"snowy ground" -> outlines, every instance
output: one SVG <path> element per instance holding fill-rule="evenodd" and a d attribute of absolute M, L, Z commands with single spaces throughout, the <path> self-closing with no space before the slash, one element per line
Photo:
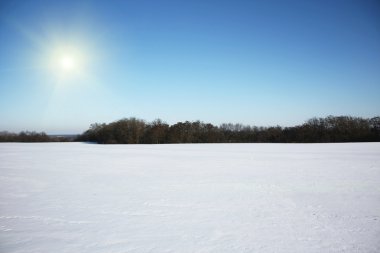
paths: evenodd
<path fill-rule="evenodd" d="M 191 253 L 277 252 L 380 252 L 380 143 L 342 144 L 226 144 L 176 145 L 103 145 L 72 143 L 38 144 L 0 144 L 0 253 L 33 252 L 37 253 L 68 252 L 114 252 Z"/>

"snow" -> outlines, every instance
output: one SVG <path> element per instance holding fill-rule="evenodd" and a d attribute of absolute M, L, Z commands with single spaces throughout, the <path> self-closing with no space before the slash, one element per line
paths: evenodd
<path fill-rule="evenodd" d="M 380 252 L 380 143 L 312 144 L 210 144 L 158 145 L 102 145 L 78 143 L 17 144 L 3 143 L 0 147 L 0 252 L 9 253 L 35 252 L 40 253 L 63 252 L 155 252 L 159 253 L 216 252 Z"/>

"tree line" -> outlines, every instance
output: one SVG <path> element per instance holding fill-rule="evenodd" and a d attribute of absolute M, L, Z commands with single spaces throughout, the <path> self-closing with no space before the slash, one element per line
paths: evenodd
<path fill-rule="evenodd" d="M 80 141 L 95 142 L 101 144 L 153 144 L 176 143 L 261 143 L 265 142 L 272 143 L 317 143 L 340 142 L 373 142 L 380 141 L 380 117 L 368 118 L 345 116 L 329 116 L 324 118 L 314 118 L 307 120 L 304 124 L 292 127 L 270 126 L 272 127 L 261 127 L 239 124 L 226 123 L 219 126 L 199 121 L 190 122 L 186 121 L 170 125 L 159 119 L 149 122 L 134 117 L 122 119 L 108 124 L 102 123 L 97 123 L 91 124 L 90 128 L 78 137 L 75 141 Z"/>
<path fill-rule="evenodd" d="M 50 136 L 43 132 L 25 131 L 23 131 L 19 133 L 13 133 L 5 131 L 1 131 L 3 132 L 0 132 L 0 142 L 64 142 L 71 141 L 74 139 L 62 136 Z"/>

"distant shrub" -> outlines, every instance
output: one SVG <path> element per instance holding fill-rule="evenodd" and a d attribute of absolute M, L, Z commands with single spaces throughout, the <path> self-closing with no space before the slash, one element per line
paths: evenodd
<path fill-rule="evenodd" d="M 325 118 L 314 118 L 307 120 L 304 124 L 297 126 L 284 128 L 279 126 L 263 127 L 227 123 L 216 126 L 198 121 L 192 122 L 187 121 L 183 122 L 179 122 L 170 126 L 159 119 L 147 124 L 144 120 L 133 118 L 128 118 L 107 124 L 103 123 L 102 124 L 96 123 L 91 125 L 90 128 L 77 138 L 78 141 L 87 141 L 96 142 L 102 144 L 135 144 L 144 143 L 149 144 L 172 143 L 253 143 L 258 142 L 281 143 L 305 143 L 328 142 L 369 142 L 380 141 L 380 117 L 376 117 L 371 119 L 366 119 L 358 117 L 342 116 L 329 116 Z"/>
<path fill-rule="evenodd" d="M 63 142 L 75 140 L 72 138 L 65 137 L 59 136 L 50 136 L 43 132 L 40 133 L 32 131 L 23 131 L 17 134 L 16 133 L 12 133 L 6 131 L 0 132 L 0 142 Z"/>

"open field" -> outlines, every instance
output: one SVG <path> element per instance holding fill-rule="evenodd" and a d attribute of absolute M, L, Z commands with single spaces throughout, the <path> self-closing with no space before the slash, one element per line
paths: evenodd
<path fill-rule="evenodd" d="M 219 144 L 155 145 L 102 145 L 75 143 L 34 144 L 2 143 L 0 147 L 0 252 L 9 253 L 94 252 L 171 252 L 175 253 L 206 252 L 224 253 L 246 252 L 380 252 L 380 143 L 312 144 Z"/>

